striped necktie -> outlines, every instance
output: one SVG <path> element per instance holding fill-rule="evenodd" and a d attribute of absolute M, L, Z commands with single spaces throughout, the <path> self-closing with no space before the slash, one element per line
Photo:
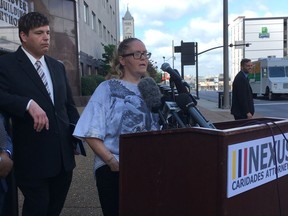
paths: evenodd
<path fill-rule="evenodd" d="M 48 84 L 47 79 L 44 72 L 42 68 L 42 65 L 40 61 L 36 61 L 35 65 L 36 67 L 36 69 L 39 75 L 42 80 L 43 84 L 44 84 L 49 95 L 51 98 L 51 92 L 50 92 Z"/>

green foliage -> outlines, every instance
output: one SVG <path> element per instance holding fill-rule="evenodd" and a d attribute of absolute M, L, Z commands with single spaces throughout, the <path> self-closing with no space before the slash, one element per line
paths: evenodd
<path fill-rule="evenodd" d="M 105 80 L 105 78 L 103 76 L 99 75 L 88 75 L 90 76 L 85 76 L 81 77 L 81 86 L 82 96 L 88 96 L 92 95 L 94 91 L 98 86 L 99 84 Z"/>
<path fill-rule="evenodd" d="M 148 74 L 149 72 L 150 77 L 151 77 L 157 82 L 155 83 L 159 83 L 163 80 L 161 80 L 162 77 L 161 72 L 158 71 L 158 67 L 154 65 L 154 61 L 153 60 L 149 60 L 147 70 Z"/>
<path fill-rule="evenodd" d="M 154 78 L 155 79 L 157 72 L 157 70 L 151 62 L 152 61 L 148 61 L 147 72 L 149 73 L 150 77 Z"/>
<path fill-rule="evenodd" d="M 112 44 L 104 45 L 103 43 L 102 45 L 104 49 L 105 53 L 102 54 L 103 59 L 104 63 L 109 64 L 110 61 L 112 60 L 114 51 L 116 48 L 116 46 Z"/>
<path fill-rule="evenodd" d="M 105 75 L 107 75 L 109 70 L 111 69 L 110 63 L 113 57 L 114 51 L 116 48 L 116 46 L 112 44 L 104 45 L 102 42 L 102 45 L 104 49 L 104 53 L 102 55 L 103 61 L 102 59 L 103 63 L 102 66 L 101 71 L 105 71 Z"/>
<path fill-rule="evenodd" d="M 154 78 L 156 83 L 158 83 L 162 82 L 162 74 L 159 72 L 157 72 L 155 77 Z"/>

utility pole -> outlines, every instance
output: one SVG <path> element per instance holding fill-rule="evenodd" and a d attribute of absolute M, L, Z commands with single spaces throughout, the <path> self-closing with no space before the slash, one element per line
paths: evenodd
<path fill-rule="evenodd" d="M 223 109 L 230 109 L 229 96 L 229 62 L 228 43 L 228 0 L 223 0 L 223 66 L 224 82 L 224 86 L 223 84 L 224 90 L 223 89 L 224 100 Z"/>
<path fill-rule="evenodd" d="M 175 55 L 174 50 L 174 40 L 172 40 L 172 67 L 174 70 L 174 66 L 175 56 L 174 53 Z"/>

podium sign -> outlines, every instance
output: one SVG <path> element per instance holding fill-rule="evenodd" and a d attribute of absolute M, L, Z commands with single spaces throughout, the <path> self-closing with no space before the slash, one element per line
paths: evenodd
<path fill-rule="evenodd" d="M 288 206 L 286 202 L 288 198 L 288 183 L 287 168 L 288 152 L 287 141 L 284 136 L 288 137 L 288 120 L 267 118 L 248 120 L 240 120 L 231 122 L 213 123 L 217 129 L 203 128 L 176 129 L 172 130 L 121 135 L 120 143 L 120 216 L 163 216 L 220 215 L 234 216 L 253 215 L 288 215 Z"/>
<path fill-rule="evenodd" d="M 287 132 L 286 134 L 277 135 L 273 137 L 267 137 L 259 139 L 252 140 L 228 146 L 228 161 L 227 168 L 228 166 L 227 185 L 227 196 L 228 198 L 252 189 L 279 178 L 288 174 L 288 149 L 287 140 L 284 138 L 288 136 Z"/>

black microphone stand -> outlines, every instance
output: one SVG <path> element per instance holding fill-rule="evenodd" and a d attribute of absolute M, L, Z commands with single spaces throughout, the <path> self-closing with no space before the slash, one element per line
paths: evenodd
<path fill-rule="evenodd" d="M 182 110 L 187 112 L 191 116 L 192 120 L 196 122 L 200 127 L 210 128 L 214 128 L 215 130 L 215 126 L 211 123 L 205 119 L 205 118 L 199 110 L 198 110 L 194 101 L 195 100 L 192 95 L 190 95 L 186 93 L 182 93 L 177 97 L 176 102 L 177 104 Z"/>
<path fill-rule="evenodd" d="M 181 111 L 179 107 L 178 106 L 175 101 L 166 101 L 163 108 L 164 118 L 173 125 L 173 128 L 186 128 L 186 126 L 183 121 L 178 114 L 179 111 Z"/>
<path fill-rule="evenodd" d="M 180 75 L 180 74 L 176 69 L 172 69 L 168 63 L 163 63 L 161 67 L 162 70 L 169 73 L 170 74 L 170 78 L 174 79 L 174 83 L 176 87 L 178 95 L 175 98 L 175 94 L 173 95 L 177 105 L 183 112 L 188 114 L 189 115 L 191 120 L 192 120 L 201 127 L 211 128 L 215 128 L 213 124 L 207 121 L 200 111 L 196 108 L 197 102 L 194 97 L 190 94 L 190 89 L 191 91 L 189 84 L 184 81 Z"/>
<path fill-rule="evenodd" d="M 172 94 L 173 101 L 177 100 L 176 99 L 175 92 L 175 84 L 174 80 L 170 77 L 169 82 Z"/>

